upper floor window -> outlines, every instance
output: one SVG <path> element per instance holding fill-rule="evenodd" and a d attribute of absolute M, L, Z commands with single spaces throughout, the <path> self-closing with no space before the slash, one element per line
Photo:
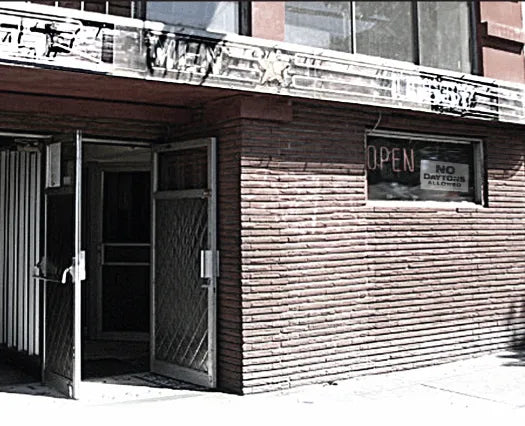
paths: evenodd
<path fill-rule="evenodd" d="M 206 30 L 216 32 L 222 32 L 239 33 L 239 7 L 238 2 L 232 1 L 146 1 L 146 20 L 157 21 L 173 25 Z"/>
<path fill-rule="evenodd" d="M 116 0 L 102 1 L 98 0 L 86 1 L 68 1 L 34 0 L 30 3 L 67 8 L 71 8 L 89 12 L 94 12 L 117 16 L 150 20 L 172 25 L 223 33 L 228 32 L 239 33 L 239 1 L 165 1 L 135 0 L 136 1 Z"/>
<path fill-rule="evenodd" d="M 468 2 L 439 1 L 431 2 L 401 1 L 396 2 L 384 1 L 358 1 L 304 2 L 288 1 L 285 7 L 285 41 L 347 52 L 352 52 L 411 62 L 418 64 L 464 72 L 471 72 L 470 7 Z"/>
<path fill-rule="evenodd" d="M 140 18 L 143 2 L 139 0 L 132 1 L 120 0 L 112 0 L 104 1 L 100 0 L 82 1 L 69 1 L 61 0 L 57 1 L 49 0 L 32 0 L 28 2 L 48 6 L 52 6 L 64 8 L 75 9 L 90 12 L 101 13 L 109 15 L 119 16 L 133 18 Z"/>

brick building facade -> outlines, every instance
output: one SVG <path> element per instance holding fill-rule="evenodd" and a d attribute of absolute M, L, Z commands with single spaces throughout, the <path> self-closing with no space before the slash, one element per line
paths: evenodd
<path fill-rule="evenodd" d="M 330 2 L 315 10 L 295 2 L 219 3 L 210 22 L 225 28 L 189 28 L 147 21 L 158 12 L 141 3 L 107 2 L 107 10 L 93 11 L 94 2 L 35 2 L 21 5 L 0 4 L 0 27 L 7 30 L 0 56 L 0 105 L 2 230 L 1 343 L 18 357 L 32 358 L 42 367 L 44 380 L 74 397 L 80 396 L 83 348 L 93 341 L 141 341 L 150 343 L 149 370 L 234 393 L 253 393 L 444 362 L 522 344 L 525 330 L 525 256 L 523 98 L 525 74 L 521 2 L 480 2 L 463 8 L 468 45 L 442 69 L 427 64 L 437 59 L 427 54 L 424 30 L 414 30 L 413 61 L 361 52 L 361 46 L 381 50 L 373 36 L 351 31 L 329 37 L 332 48 L 304 45 L 294 38 L 318 24 L 300 20 L 306 15 L 347 17 Z M 409 4 L 415 26 L 446 25 L 430 18 L 443 12 Z M 367 6 L 338 1 L 348 7 L 351 28 L 363 28 Z M 38 281 L 31 278 L 31 260 L 67 258 L 54 273 L 39 261 Z M 108 235 L 129 217 L 130 222 L 118 240 Z M 62 193 L 72 197 L 65 208 L 53 204 Z M 74 249 L 55 236 L 54 227 L 76 244 Z M 47 35 L 44 41 L 23 38 L 29 33 Z M 152 189 L 142 180 L 139 173 L 151 173 Z M 151 226 L 151 240 L 136 233 Z M 83 250 L 86 260 L 84 277 L 79 259 Z M 31 242 L 40 248 L 27 255 Z M 74 269 L 65 272 L 72 256 Z M 135 277 L 146 274 L 142 284 Z"/>

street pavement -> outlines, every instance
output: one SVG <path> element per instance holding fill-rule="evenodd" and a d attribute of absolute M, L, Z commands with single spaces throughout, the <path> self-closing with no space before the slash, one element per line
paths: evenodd
<path fill-rule="evenodd" d="M 70 401 L 38 383 L 0 386 L 0 411 L 3 419 L 13 419 L 24 424 L 32 420 L 45 425 L 103 422 L 101 424 L 145 425 L 160 422 L 176 425 L 197 424 L 254 425 L 309 424 L 325 426 L 334 424 L 349 425 L 432 425 L 436 424 L 465 425 L 525 425 L 525 357 L 524 353 L 507 351 L 440 365 L 385 374 L 363 376 L 330 384 L 299 387 L 284 391 L 242 396 L 202 390 L 195 387 L 173 382 L 148 373 L 116 377 L 109 379 L 83 382 L 81 401 Z"/>

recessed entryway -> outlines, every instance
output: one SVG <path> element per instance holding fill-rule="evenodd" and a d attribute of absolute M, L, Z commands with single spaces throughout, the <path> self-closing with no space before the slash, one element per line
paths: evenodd
<path fill-rule="evenodd" d="M 84 174 L 87 178 L 84 187 L 84 204 L 87 215 L 85 222 L 85 242 L 88 254 L 88 274 L 84 290 L 83 319 L 83 356 L 82 379 L 149 371 L 150 290 L 151 186 L 150 161 L 151 155 L 149 149 L 117 145 L 86 144 L 84 148 Z"/>
<path fill-rule="evenodd" d="M 148 143 L 84 139 L 81 130 L 73 133 L 46 137 L 23 148 L 42 160 L 34 163 L 42 168 L 34 183 L 35 192 L 42 201 L 38 214 L 26 214 L 28 227 L 2 223 L 8 239 L 17 232 L 23 232 L 27 241 L 41 237 L 40 254 L 28 256 L 20 247 L 18 251 L 25 263 L 15 262 L 13 255 L 9 265 L 16 263 L 13 276 L 38 284 L 41 303 L 37 303 L 33 291 L 20 292 L 36 308 L 41 308 L 41 316 L 29 311 L 29 318 L 41 318 L 42 324 L 32 329 L 42 338 L 34 340 L 42 344 L 41 369 L 43 383 L 71 398 L 80 398 L 82 383 L 107 381 L 109 377 L 140 374 L 148 380 L 163 381 L 154 373 L 213 389 L 216 384 L 216 287 L 218 268 L 216 229 L 216 140 L 212 138 L 154 146 Z M 22 200 L 21 191 L 15 184 L 9 193 L 17 200 Z M 16 182 L 26 182 L 19 188 L 31 188 L 24 172 Z M 20 327 L 9 327 L 8 337 L 13 338 Z M 25 162 L 20 170 L 27 171 L 32 163 Z M 13 208 L 14 223 L 21 223 Z M 36 223 L 41 225 L 40 232 L 35 231 Z"/>

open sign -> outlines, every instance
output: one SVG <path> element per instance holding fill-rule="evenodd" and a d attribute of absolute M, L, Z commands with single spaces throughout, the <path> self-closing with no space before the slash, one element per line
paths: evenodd
<path fill-rule="evenodd" d="M 410 148 L 393 147 L 369 145 L 367 148 L 367 158 L 366 158 L 368 170 L 374 170 L 378 169 L 381 170 L 388 165 L 393 172 L 414 172 L 415 168 L 414 154 L 414 150 Z"/>

